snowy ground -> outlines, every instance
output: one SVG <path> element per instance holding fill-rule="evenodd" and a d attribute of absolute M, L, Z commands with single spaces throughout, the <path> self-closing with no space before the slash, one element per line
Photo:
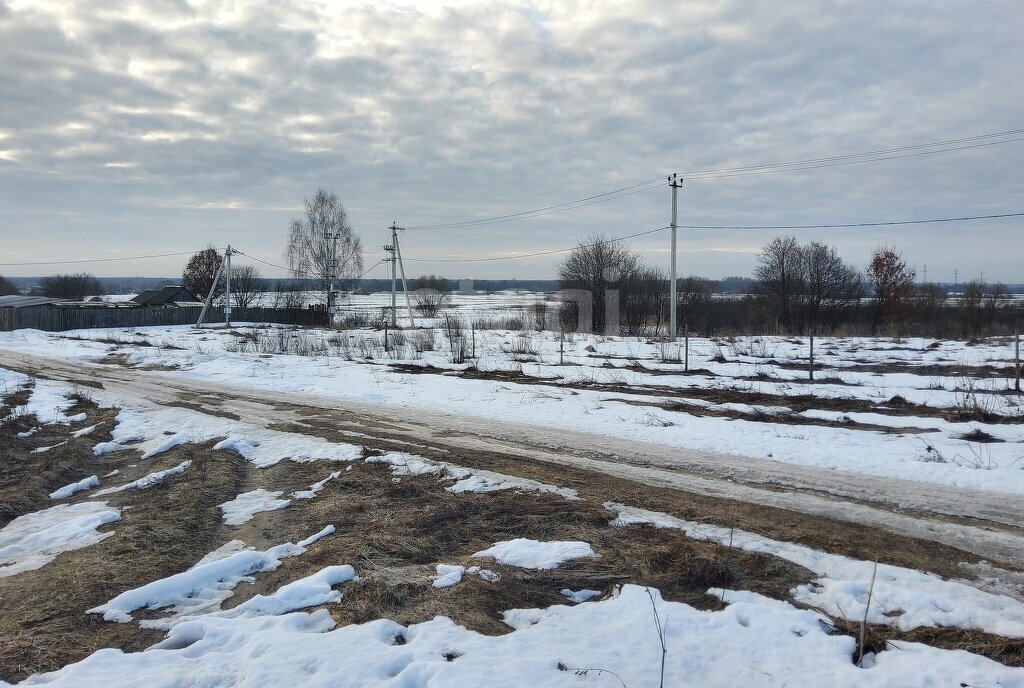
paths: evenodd
<path fill-rule="evenodd" d="M 1024 640 L 1024 589 L 1004 595 L 973 580 L 953 580 L 925 571 L 862 560 L 609 501 L 603 504 L 609 531 L 647 526 L 738 551 L 760 553 L 807 569 L 810 577 L 780 600 L 745 590 L 707 589 L 725 607 L 706 610 L 663 599 L 659 589 L 626 583 L 606 592 L 563 589 L 566 605 L 506 610 L 502 619 L 512 631 L 495 637 L 470 630 L 442 616 L 404 626 L 386 618 L 339 626 L 331 612 L 342 607 L 369 562 L 337 560 L 227 609 L 222 606 L 240 587 L 281 572 L 342 532 L 340 523 L 312 522 L 302 536 L 255 547 L 236 536 L 178 571 L 111 594 L 89 612 L 114 624 L 133 624 L 167 633 L 147 652 L 103 650 L 57 671 L 29 677 L 24 685 L 251 686 L 306 685 L 339 686 L 652 686 L 663 685 L 1024 686 L 1024 672 L 972 653 L 901 640 L 855 664 L 856 641 L 836 625 L 866 615 L 869 623 L 904 631 L 936 627 Z M 548 333 L 478 331 L 476 360 L 454 365 L 445 332 L 410 332 L 384 350 L 379 331 L 303 332 L 249 328 L 195 331 L 188 328 L 147 328 L 133 331 L 21 332 L 0 334 L 0 346 L 87 361 L 166 369 L 160 374 L 351 399 L 574 429 L 686 448 L 708 448 L 774 461 L 1018 494 L 1024 489 L 1024 438 L 1015 396 L 1004 394 L 1012 352 L 1009 344 L 849 339 L 815 340 L 819 382 L 806 381 L 806 339 L 692 340 L 689 366 L 707 373 L 682 375 L 675 350 L 658 343 L 623 339 L 573 337 L 559 366 L 559 342 Z M 568 512 L 587 503 L 570 487 L 433 460 L 413 453 L 368 453 L 365 448 L 178 408 L 143 405 L 129 407 L 99 388 L 87 392 L 100 405 L 121 408 L 108 438 L 93 440 L 84 414 L 72 415 L 74 386 L 40 379 L 3 423 L 31 417 L 35 428 L 67 427 L 68 436 L 90 443 L 95 457 L 116 456 L 124 472 L 185 447 L 216 441 L 213 451 L 233 451 L 260 475 L 287 465 L 315 466 L 317 475 L 296 488 L 270 484 L 238 491 L 220 504 L 216 519 L 240 536 L 255 518 L 270 525 L 290 511 L 329 498 L 340 477 L 357 465 L 384 464 L 395 482 L 429 477 L 453 495 L 537 494 L 560 501 Z M 78 476 L 49 493 L 51 503 L 0 528 L 0 577 L 14 582 L 52 565 L 57 557 L 116 540 L 123 513 L 103 500 L 145 492 L 187 477 L 196 467 L 184 460 L 127 480 L 118 472 Z M 501 588 L 497 565 L 541 572 L 612 557 L 609 550 L 571 537 L 541 541 L 511 534 L 484 547 L 452 552 L 429 565 L 419 583 L 441 595 L 459 595 L 469 580 Z M 0 370 L 0 393 L 11 394 L 33 383 L 26 375 Z"/>
<path fill-rule="evenodd" d="M 465 332 L 468 362 L 453 365 L 450 340 L 443 328 L 391 333 L 385 352 L 382 333 L 369 330 L 330 332 L 238 327 L 231 330 L 178 327 L 44 333 L 31 330 L 0 334 L 0 347 L 100 363 L 112 354 L 123 354 L 129 365 L 169 368 L 168 375 L 238 384 L 254 388 L 356 400 L 407 409 L 427 408 L 456 415 L 503 419 L 696 450 L 708 450 L 777 462 L 1017 494 L 1024 489 L 1024 400 L 1010 392 L 1013 352 L 1009 339 L 975 343 L 915 339 L 821 338 L 815 340 L 815 381 L 807 379 L 808 339 L 756 337 L 731 340 L 690 339 L 689 374 L 683 374 L 681 346 L 627 338 L 572 336 L 561 354 L 557 333 L 492 330 Z"/>

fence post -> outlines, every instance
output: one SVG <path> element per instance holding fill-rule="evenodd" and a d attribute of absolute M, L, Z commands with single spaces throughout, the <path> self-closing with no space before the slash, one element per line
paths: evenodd
<path fill-rule="evenodd" d="M 559 359 L 559 365 L 564 365 L 564 326 L 560 324 L 560 336 Z"/>
<path fill-rule="evenodd" d="M 384 322 L 384 341 L 383 343 L 385 352 L 388 352 L 388 322 L 386 319 Z"/>
<path fill-rule="evenodd" d="M 1020 339 L 1019 328 L 1015 332 L 1015 390 L 1017 393 L 1021 393 L 1020 380 Z"/>
<path fill-rule="evenodd" d="M 814 377 L 814 338 L 813 333 L 810 337 L 810 346 L 809 369 L 809 379 L 813 381 Z"/>
<path fill-rule="evenodd" d="M 684 345 L 685 349 L 684 358 L 684 371 L 688 371 L 689 351 L 689 342 L 688 323 L 684 323 Z"/>
<path fill-rule="evenodd" d="M 476 358 L 475 349 L 475 323 L 471 323 L 471 329 L 472 343 L 471 356 L 474 360 Z"/>

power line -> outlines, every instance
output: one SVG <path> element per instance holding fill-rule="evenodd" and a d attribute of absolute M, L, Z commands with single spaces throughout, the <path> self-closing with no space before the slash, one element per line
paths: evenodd
<path fill-rule="evenodd" d="M 913 220 L 827 224 L 805 225 L 679 225 L 680 228 L 695 229 L 750 230 L 816 229 L 845 228 L 927 224 L 1004 218 L 1024 216 L 1024 211 L 1011 213 L 944 218 Z"/>
<path fill-rule="evenodd" d="M 0 263 L 0 266 L 22 266 L 45 265 L 82 264 L 87 263 L 109 262 L 139 260 L 157 258 L 187 255 L 191 255 L 200 251 L 186 251 L 180 252 L 127 257 L 117 257 L 55 261 L 10 262 Z"/>
<path fill-rule="evenodd" d="M 1024 216 L 1024 211 L 1011 213 L 926 219 L 895 221 L 803 225 L 676 225 L 680 228 L 693 229 L 756 230 L 822 229 L 835 228 L 849 228 L 942 223 L 1016 217 Z M 431 259 L 406 257 L 407 261 L 440 263 L 485 262 L 519 259 L 561 253 L 596 245 L 603 242 L 593 242 L 589 244 L 580 244 L 572 247 L 508 256 L 499 256 L 476 258 L 447 258 Z M 638 233 L 609 239 L 604 241 L 619 241 L 638 237 L 669 229 L 670 225 Z"/>
<path fill-rule="evenodd" d="M 584 248 L 597 245 L 606 241 L 617 241 L 629 239 L 651 234 L 669 229 L 669 225 L 637 233 L 587 244 L 580 244 L 570 247 L 509 256 L 474 258 L 460 259 L 419 259 L 406 257 L 404 260 L 418 262 L 441 262 L 448 263 L 471 262 L 483 262 L 509 260 L 548 255 L 571 251 L 577 248 Z"/>
<path fill-rule="evenodd" d="M 296 275 L 312 278 L 319 279 L 320 276 L 305 271 L 297 270 L 284 266 L 272 263 L 255 257 L 238 250 L 234 249 L 235 254 L 244 256 L 259 263 L 290 272 Z M 365 275 L 384 262 L 383 258 L 361 274 L 351 279 L 357 280 L 361 278 Z"/>
<path fill-rule="evenodd" d="M 659 176 L 621 188 L 587 197 L 536 209 L 475 220 L 469 220 L 452 223 L 404 227 L 404 229 L 420 230 L 441 229 L 476 226 L 504 222 L 567 211 L 645 192 L 660 187 L 663 182 L 663 177 Z"/>
<path fill-rule="evenodd" d="M 736 177 L 784 172 L 809 170 L 922 156 L 1024 141 L 1024 128 L 1020 128 L 954 139 L 832 156 L 746 166 L 695 170 L 679 173 L 684 178 L 697 180 Z M 525 219 L 569 211 L 599 203 L 604 203 L 658 188 L 664 183 L 667 175 L 660 176 L 610 191 L 574 200 L 525 211 L 471 220 L 405 227 L 412 230 L 428 230 L 469 228 Z"/>

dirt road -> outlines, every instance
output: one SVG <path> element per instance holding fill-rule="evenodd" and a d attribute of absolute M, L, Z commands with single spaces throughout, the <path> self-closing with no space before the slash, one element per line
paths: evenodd
<path fill-rule="evenodd" d="M 591 472 L 701 497 L 735 501 L 852 523 L 906 537 L 933 541 L 1016 567 L 1024 562 L 1024 502 L 1009 495 L 919 482 L 888 479 L 711 452 L 693 451 L 557 429 L 423 411 L 413 414 L 383 405 L 286 393 L 271 393 L 242 386 L 189 380 L 179 373 L 80 363 L 0 349 L 0 366 L 48 378 L 94 386 L 105 402 L 126 406 L 179 405 L 261 426 L 302 425 L 314 433 L 319 429 L 334 429 L 350 437 L 416 452 L 483 452 L 505 458 L 501 470 L 515 475 L 517 466 L 542 466 L 557 478 L 558 467 Z"/>

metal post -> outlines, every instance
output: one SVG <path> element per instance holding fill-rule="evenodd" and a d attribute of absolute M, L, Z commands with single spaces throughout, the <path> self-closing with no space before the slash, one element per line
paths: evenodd
<path fill-rule="evenodd" d="M 813 333 L 810 337 L 810 345 L 809 368 L 809 379 L 813 381 L 814 377 L 814 338 Z"/>
<path fill-rule="evenodd" d="M 1020 381 L 1020 337 L 1019 330 L 1015 330 L 1015 391 L 1019 393 L 1021 392 Z"/>
<path fill-rule="evenodd" d="M 225 326 L 230 328 L 231 324 L 231 265 L 232 247 L 228 245 L 225 253 L 226 273 L 226 297 L 224 310 L 225 316 Z"/>
<path fill-rule="evenodd" d="M 684 371 L 688 371 L 689 349 L 689 340 L 688 323 L 684 323 L 684 344 L 685 348 L 684 359 Z"/>
<path fill-rule="evenodd" d="M 671 219 L 671 247 L 670 270 L 670 337 L 674 342 L 677 336 L 677 195 L 681 180 L 677 180 L 677 175 L 673 174 L 669 179 L 672 190 Z"/>

